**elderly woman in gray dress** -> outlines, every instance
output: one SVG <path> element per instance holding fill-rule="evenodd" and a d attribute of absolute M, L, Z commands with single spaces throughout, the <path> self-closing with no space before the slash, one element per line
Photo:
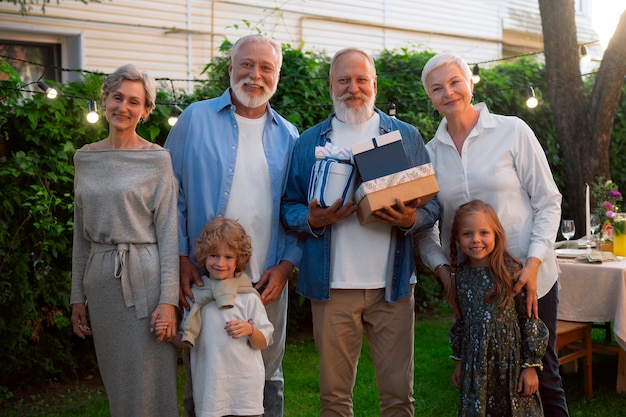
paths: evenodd
<path fill-rule="evenodd" d="M 179 289 L 178 283 L 179 269 L 177 234 L 177 187 L 168 151 L 140 137 L 136 132 L 137 123 L 146 119 L 155 106 L 156 91 L 154 79 L 131 65 L 125 65 L 108 76 L 102 87 L 102 103 L 109 126 L 109 135 L 104 139 L 84 146 L 75 153 L 75 205 L 71 300 L 73 332 L 80 337 L 93 336 L 98 364 L 107 393 L 112 416 L 179 416 L 176 387 L 177 353 L 173 344 L 159 342 L 172 339 L 176 333 L 176 311 Z M 157 318 L 168 322 L 165 331 L 156 334 L 154 328 Z"/>

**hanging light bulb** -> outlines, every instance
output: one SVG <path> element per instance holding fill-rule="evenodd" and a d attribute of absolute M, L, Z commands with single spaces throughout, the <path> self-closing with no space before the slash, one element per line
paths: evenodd
<path fill-rule="evenodd" d="M 526 103 L 527 107 L 533 109 L 531 108 L 535 108 L 538 104 L 538 99 L 536 98 L 534 90 L 532 86 L 528 86 L 527 89 L 527 93 L 528 97 Z"/>
<path fill-rule="evenodd" d="M 170 116 L 168 119 L 168 123 L 170 126 L 174 126 L 178 119 L 178 117 L 182 112 L 182 111 L 178 105 L 174 104 L 173 104 L 171 108 L 171 111 Z"/>
<path fill-rule="evenodd" d="M 56 98 L 58 94 L 57 90 L 49 86 L 45 81 L 41 80 L 37 82 L 38 87 L 43 91 L 44 91 L 49 99 L 54 99 Z"/>
<path fill-rule="evenodd" d="M 388 105 L 388 115 L 393 118 L 397 117 L 396 116 L 396 107 L 395 103 L 391 102 Z"/>
<path fill-rule="evenodd" d="M 580 61 L 584 63 L 590 62 L 591 58 L 585 45 L 581 45 L 580 48 Z"/>
<path fill-rule="evenodd" d="M 99 115 L 97 111 L 97 106 L 95 101 L 93 100 L 89 100 L 88 103 L 88 108 L 87 121 L 92 124 L 96 123 L 99 119 Z"/>
<path fill-rule="evenodd" d="M 481 79 L 479 71 L 479 68 L 478 64 L 475 64 L 474 68 L 473 66 L 473 71 L 472 80 L 474 83 L 474 84 L 478 83 Z"/>

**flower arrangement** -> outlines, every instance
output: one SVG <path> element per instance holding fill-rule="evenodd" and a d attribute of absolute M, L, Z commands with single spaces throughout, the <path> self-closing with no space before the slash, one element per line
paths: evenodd
<path fill-rule="evenodd" d="M 610 180 L 607 180 L 600 175 L 592 185 L 591 190 L 591 197 L 594 202 L 594 209 L 593 213 L 602 221 L 601 238 L 605 241 L 613 241 L 614 219 L 619 209 L 619 205 L 622 201 L 622 195 L 618 188 L 617 184 Z"/>

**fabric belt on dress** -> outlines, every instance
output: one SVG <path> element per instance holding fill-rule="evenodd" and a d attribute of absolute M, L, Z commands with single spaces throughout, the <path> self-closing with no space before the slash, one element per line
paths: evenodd
<path fill-rule="evenodd" d="M 145 248 L 152 246 L 157 247 L 155 243 L 143 244 L 120 243 L 116 245 L 112 244 L 104 244 L 91 242 L 91 253 L 103 253 L 111 251 L 116 251 L 114 273 L 115 278 L 120 279 L 123 297 L 126 307 L 135 307 L 137 318 L 143 318 L 148 317 L 148 300 L 139 257 L 139 250 Z"/>

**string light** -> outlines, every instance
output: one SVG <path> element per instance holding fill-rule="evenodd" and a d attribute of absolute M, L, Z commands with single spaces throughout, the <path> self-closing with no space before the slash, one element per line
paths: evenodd
<path fill-rule="evenodd" d="M 88 122 L 92 124 L 93 124 L 97 123 L 99 119 L 99 115 L 97 111 L 97 107 L 96 102 L 95 100 L 89 100 L 88 103 L 88 112 L 86 117 Z"/>
<path fill-rule="evenodd" d="M 527 107 L 532 109 L 533 108 L 537 107 L 538 103 L 538 100 L 535 95 L 534 89 L 532 86 L 528 86 L 527 89 L 527 93 L 528 97 L 526 101 L 526 103 Z"/>
<path fill-rule="evenodd" d="M 44 91 L 49 99 L 54 99 L 56 98 L 58 94 L 57 90 L 48 85 L 45 81 L 41 80 L 37 82 L 38 87 L 43 91 Z"/>
<path fill-rule="evenodd" d="M 0 58 L 4 58 L 47 68 L 58 70 L 65 72 L 73 72 L 103 76 L 104 77 L 109 74 L 98 71 L 93 71 L 82 69 L 68 68 L 52 65 L 47 65 L 40 63 L 18 58 L 0 53 Z M 540 50 L 531 52 L 477 62 L 474 65 L 474 70 L 480 64 L 484 64 L 514 60 L 520 58 L 534 56 L 544 54 L 545 51 Z M 159 78 L 155 78 L 155 81 L 167 81 L 171 82 L 175 81 L 180 82 L 195 82 L 199 83 L 214 82 L 219 82 L 219 80 L 209 79 L 202 79 L 190 78 L 180 79 L 178 78 L 174 79 L 167 77 L 161 77 Z M 587 42 L 582 46 L 600 43 L 600 40 L 595 40 L 593 41 Z M 286 75 L 280 78 L 290 78 Z M 310 79 L 317 79 L 315 76 Z M 409 69 L 408 71 L 413 71 L 413 69 Z"/>
<path fill-rule="evenodd" d="M 178 116 L 182 113 L 182 110 L 178 105 L 174 104 L 171 107 L 171 111 L 170 116 L 168 119 L 168 123 L 170 126 L 174 126 L 178 120 Z"/>
<path fill-rule="evenodd" d="M 174 101 L 172 105 L 171 106 L 170 116 L 168 119 L 168 123 L 170 126 L 174 126 L 178 120 L 178 116 L 183 112 L 177 104 L 176 90 L 175 89 L 173 80 L 169 79 L 172 91 L 172 96 Z"/>
<path fill-rule="evenodd" d="M 584 63 L 587 63 L 591 61 L 591 58 L 588 52 L 587 48 L 584 44 L 580 46 L 580 61 Z"/>
<path fill-rule="evenodd" d="M 479 64 L 483 64 L 504 61 L 535 55 L 543 54 L 545 51 L 537 51 L 528 53 L 496 59 L 474 63 L 472 77 L 474 83 L 479 82 L 473 76 L 480 76 Z M 0 58 L 4 58 L 32 64 L 48 68 L 54 68 L 66 72 L 77 72 L 93 74 L 105 77 L 109 74 L 99 72 L 95 72 L 82 69 L 70 69 L 47 65 L 0 54 Z M 167 102 L 155 103 L 172 107 L 170 117 L 167 122 L 171 124 L 175 122 L 182 111 L 176 104 L 175 90 L 173 103 Z M 98 122 L 99 118 L 95 102 L 87 97 L 81 97 L 64 94 L 62 97 L 88 100 L 90 102 L 90 120 L 96 120 L 92 123 Z M 218 80 L 208 79 L 174 79 L 167 77 L 154 79 L 158 81 L 169 81 L 172 85 L 173 90 L 173 81 L 205 83 L 218 82 Z M 50 99 L 56 98 L 58 94 L 57 90 L 51 87 L 41 80 L 36 82 L 39 88 L 46 93 Z M 310 103 L 306 105 L 297 105 L 275 106 L 276 109 L 294 108 L 301 107 L 332 107 L 330 103 L 318 104 Z M 538 105 L 538 101 L 534 93 L 533 87 L 527 87 L 528 97 L 527 104 L 529 107 Z M 509 87 L 481 92 L 484 94 L 507 90 L 517 89 L 521 86 L 509 86 Z M 600 41 L 592 41 L 580 46 L 581 59 L 587 49 L 585 45 L 597 43 Z M 31 93 L 36 93 L 26 88 L 9 88 L 19 91 Z M 581 75 L 581 76 L 596 75 L 601 71 L 593 71 Z M 407 101 L 403 103 L 427 100 L 427 98 Z M 609 68 L 604 71 L 619 70 L 621 67 L 616 68 Z M 309 79 L 317 79 L 315 76 Z M 590 56 L 587 52 L 586 56 Z M 91 109 L 93 105 L 93 112 Z"/>
<path fill-rule="evenodd" d="M 479 68 L 478 64 L 475 64 L 473 68 L 473 71 L 472 80 L 474 83 L 475 84 L 479 83 L 481 79 L 480 75 Z"/>

